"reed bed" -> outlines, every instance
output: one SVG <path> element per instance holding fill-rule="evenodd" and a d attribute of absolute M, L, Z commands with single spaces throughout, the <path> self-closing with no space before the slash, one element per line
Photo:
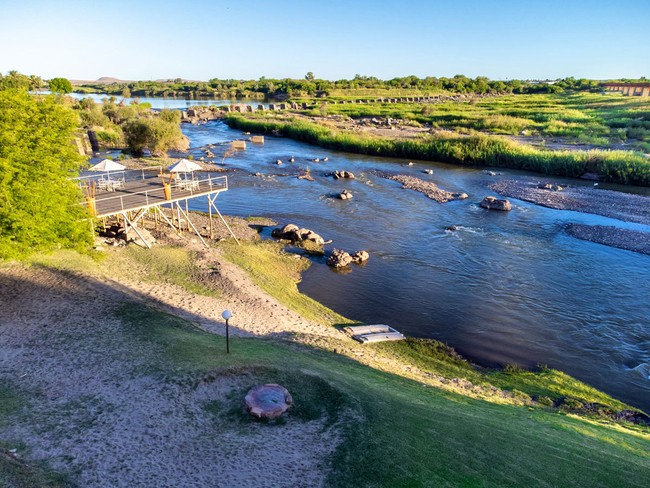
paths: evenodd
<path fill-rule="evenodd" d="M 360 135 L 344 133 L 333 128 L 296 120 L 279 122 L 260 119 L 248 119 L 238 115 L 227 117 L 226 123 L 231 127 L 247 131 L 267 134 L 278 131 L 283 135 L 293 139 L 331 149 L 362 154 L 453 163 L 519 169 L 560 176 L 578 177 L 585 173 L 597 173 L 606 181 L 624 184 L 650 186 L 650 160 L 640 154 L 624 151 L 591 150 L 587 151 L 550 151 L 519 144 L 503 137 L 477 134 L 466 137 L 452 134 L 437 134 L 414 140 L 389 139 L 365 134 Z"/>

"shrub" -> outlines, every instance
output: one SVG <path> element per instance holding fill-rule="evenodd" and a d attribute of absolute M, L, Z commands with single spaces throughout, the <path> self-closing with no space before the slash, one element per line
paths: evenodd
<path fill-rule="evenodd" d="M 521 373 L 526 371 L 518 365 L 516 364 L 508 364 L 504 365 L 503 370 L 505 373 L 509 373 L 516 374 Z"/>
<path fill-rule="evenodd" d="M 68 178 L 80 170 L 83 160 L 71 143 L 72 132 L 78 127 L 78 116 L 70 109 L 56 103 L 54 96 L 38 101 L 24 92 L 13 90 L 2 90 L 0 94 L 0 259 L 11 259 L 20 258 L 37 251 L 48 251 L 62 246 L 83 251 L 92 241 L 91 231 L 87 222 L 81 220 L 89 216 L 86 207 L 78 205 L 81 194 L 76 182 Z"/>
<path fill-rule="evenodd" d="M 564 411 L 567 411 L 580 410 L 584 409 L 584 405 L 581 401 L 571 398 L 564 398 L 559 408 Z"/>

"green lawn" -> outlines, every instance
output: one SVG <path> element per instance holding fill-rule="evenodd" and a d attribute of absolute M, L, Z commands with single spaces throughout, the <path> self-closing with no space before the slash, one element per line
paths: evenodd
<path fill-rule="evenodd" d="M 224 401 L 204 405 L 204 409 L 223 426 L 243 436 L 251 420 L 240 405 L 249 385 L 274 381 L 287 387 L 295 399 L 287 415 L 302 423 L 323 418 L 325 429 L 338 428 L 341 443 L 326 459 L 328 487 L 543 486 L 648 486 L 650 479 L 650 435 L 647 429 L 633 429 L 598 418 L 580 418 L 557 409 L 508 404 L 471 398 L 367 366 L 347 356 L 304 344 L 260 338 L 231 338 L 231 355 L 225 354 L 225 338 L 199 330 L 183 319 L 149 308 L 144 302 L 129 302 L 112 311 L 122 326 L 108 337 L 103 330 L 91 331 L 84 341 L 112 341 L 114 353 L 122 359 L 136 350 L 138 356 L 131 374 L 187 386 L 210 377 L 243 377 L 240 390 L 228 395 Z M 453 350 L 433 341 L 410 341 L 374 346 L 379 354 L 398 355 L 401 362 L 448 377 L 469 379 L 477 384 L 488 383 L 506 389 L 516 388 L 526 395 L 540 394 L 557 395 L 570 393 L 574 397 L 626 407 L 605 395 L 561 373 L 543 370 L 538 373 L 477 371 L 454 355 Z M 295 295 L 296 273 L 305 268 L 303 263 L 281 252 L 278 244 L 248 244 L 240 248 L 225 242 L 221 250 L 234 262 L 238 262 L 267 290 L 322 322 L 341 320 Z M 65 473 L 52 473 L 45 463 L 29 464 L 29 468 L 13 465 L 0 455 L 0 486 L 71 486 Z M 21 391 L 16 382 L 0 384 L 0 426 L 29 408 L 31 392 Z M 33 260 L 37 264 L 81 271 L 111 265 L 111 255 L 102 264 L 85 256 L 73 261 L 68 252 Z M 183 267 L 189 280 L 194 279 L 189 252 L 190 265 Z M 269 430 L 282 425 L 283 419 L 267 422 Z M 23 454 L 19 440 L 5 438 Z M 185 258 L 177 256 L 179 262 L 188 264 Z"/>

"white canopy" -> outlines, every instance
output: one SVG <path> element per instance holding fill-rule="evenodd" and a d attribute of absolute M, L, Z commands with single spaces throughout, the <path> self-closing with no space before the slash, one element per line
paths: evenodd
<path fill-rule="evenodd" d="M 105 172 L 114 171 L 124 170 L 125 166 L 121 164 L 114 161 L 108 159 L 104 159 L 104 160 L 88 169 L 92 171 L 101 171 Z"/>
<path fill-rule="evenodd" d="M 183 159 L 178 162 L 174 164 L 167 168 L 171 172 L 191 172 L 202 169 L 201 166 L 196 163 L 187 160 L 187 159 Z"/>

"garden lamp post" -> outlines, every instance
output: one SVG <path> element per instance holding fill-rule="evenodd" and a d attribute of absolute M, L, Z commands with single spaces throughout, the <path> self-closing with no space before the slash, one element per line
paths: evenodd
<path fill-rule="evenodd" d="M 227 310 L 226 310 L 222 313 L 222 317 L 225 319 L 226 323 L 226 334 L 227 350 L 228 355 L 229 353 L 229 327 L 228 322 L 232 315 L 231 311 Z"/>

